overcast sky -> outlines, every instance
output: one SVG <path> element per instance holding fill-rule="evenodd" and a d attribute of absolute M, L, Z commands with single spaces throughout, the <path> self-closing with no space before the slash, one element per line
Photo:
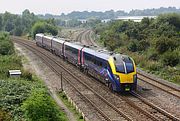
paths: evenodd
<path fill-rule="evenodd" d="M 56 14 L 58 15 L 62 13 L 69 13 L 73 11 L 86 11 L 84 10 L 91 11 L 104 11 L 112 9 L 116 11 L 118 10 L 122 10 L 129 11 L 133 9 L 140 9 L 153 8 L 166 7 L 173 6 L 177 8 L 180 8 L 180 0 L 0 0 L 0 13 L 4 13 L 6 11 L 13 13 L 19 14 L 26 9 L 28 9 L 36 14 L 46 14 L 44 13 Z"/>

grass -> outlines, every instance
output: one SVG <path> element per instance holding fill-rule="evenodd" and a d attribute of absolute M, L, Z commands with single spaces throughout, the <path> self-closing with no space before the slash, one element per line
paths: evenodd
<path fill-rule="evenodd" d="M 60 92 L 59 95 L 60 98 L 63 102 L 74 115 L 77 121 L 84 121 L 83 117 L 76 109 L 68 100 L 68 99 L 65 93 L 64 92 Z"/>

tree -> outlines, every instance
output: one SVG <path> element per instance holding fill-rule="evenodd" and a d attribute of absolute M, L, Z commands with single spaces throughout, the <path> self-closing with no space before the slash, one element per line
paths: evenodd
<path fill-rule="evenodd" d="M 3 22 L 2 15 L 0 15 L 0 30 L 1 32 L 3 23 L 1 22 Z"/>
<path fill-rule="evenodd" d="M 57 27 L 56 27 L 53 25 L 49 24 L 45 22 L 39 22 L 41 21 L 37 22 L 33 25 L 32 30 L 32 34 L 34 38 L 36 34 L 39 33 L 48 33 L 54 35 L 52 36 L 56 36 L 58 34 L 58 30 Z"/>
<path fill-rule="evenodd" d="M 35 13 L 29 13 L 31 12 L 27 9 L 23 11 L 22 16 L 22 24 L 25 29 L 24 32 L 27 32 L 25 33 L 30 32 L 31 28 L 33 25 L 38 19 L 34 14 Z"/>
<path fill-rule="evenodd" d="M 176 13 L 170 13 L 168 14 L 162 14 L 158 17 L 157 21 L 160 23 L 170 23 L 168 24 L 172 25 L 177 28 L 178 32 L 180 29 L 180 15 Z"/>
<path fill-rule="evenodd" d="M 81 25 L 81 22 L 76 19 L 72 19 L 72 20 L 67 21 L 67 26 L 70 27 L 75 27 Z"/>

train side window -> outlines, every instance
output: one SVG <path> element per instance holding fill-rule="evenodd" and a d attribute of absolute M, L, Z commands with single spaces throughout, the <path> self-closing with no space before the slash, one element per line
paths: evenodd
<path fill-rule="evenodd" d="M 99 66 L 102 67 L 103 63 L 101 61 Z"/>
<path fill-rule="evenodd" d="M 93 59 L 94 64 L 96 65 L 96 61 L 97 60 Z"/>
<path fill-rule="evenodd" d="M 105 70 L 106 69 L 108 68 L 106 63 L 104 63 Z"/>

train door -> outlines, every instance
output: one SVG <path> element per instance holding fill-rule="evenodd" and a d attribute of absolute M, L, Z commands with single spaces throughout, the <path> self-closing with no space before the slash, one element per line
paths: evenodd
<path fill-rule="evenodd" d="M 83 52 L 84 47 L 82 47 L 80 51 L 79 50 L 80 54 L 78 54 L 79 61 L 77 62 L 79 62 L 81 67 L 84 68 L 84 50 Z"/>
<path fill-rule="evenodd" d="M 51 41 L 50 50 L 53 54 L 53 49 L 52 44 L 54 37 L 51 37 L 53 38 L 49 41 Z"/>
<path fill-rule="evenodd" d="M 63 42 L 62 46 L 61 55 L 64 59 L 65 57 L 65 42 Z"/>
<path fill-rule="evenodd" d="M 42 45 L 40 46 L 44 47 L 44 39 L 43 41 L 44 36 L 42 36 L 42 44 L 41 42 Z"/>

